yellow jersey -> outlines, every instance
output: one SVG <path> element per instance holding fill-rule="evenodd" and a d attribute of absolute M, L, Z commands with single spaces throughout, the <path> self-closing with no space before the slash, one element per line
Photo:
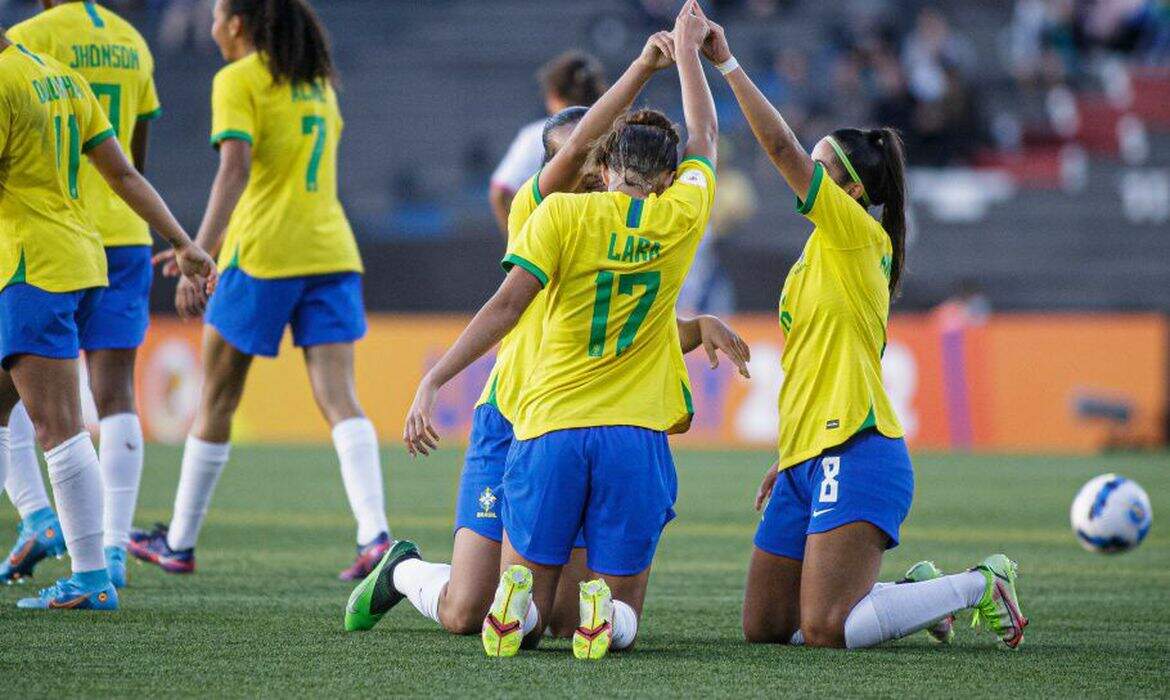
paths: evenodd
<path fill-rule="evenodd" d="M 212 96 L 212 145 L 218 147 L 224 140 L 239 139 L 252 145 L 252 161 L 248 184 L 231 216 L 219 259 L 220 269 L 236 266 L 255 278 L 281 278 L 363 270 L 354 235 L 337 195 L 337 155 L 343 124 L 335 91 L 328 81 L 306 84 L 277 83 L 258 53 L 253 53 L 221 69 L 214 78 Z"/>
<path fill-rule="evenodd" d="M 0 288 L 22 282 L 49 292 L 60 293 L 107 285 L 107 265 L 101 239 L 82 204 L 79 174 L 84 154 L 115 135 L 109 121 L 83 77 L 50 56 L 37 54 L 15 43 L 0 52 L 0 244 Z"/>
<path fill-rule="evenodd" d="M 547 293 L 541 292 L 533 300 L 516 325 L 500 343 L 492 371 L 476 406 L 491 402 L 510 423 L 514 418 L 529 366 L 535 357 L 540 345 L 547 302 Z M 539 172 L 521 186 L 512 200 L 508 223 L 509 233 L 509 247 L 514 246 L 524 225 L 543 199 L 539 190 Z"/>
<path fill-rule="evenodd" d="M 530 363 L 514 427 L 517 439 L 531 439 L 555 430 L 608 425 L 627 425 L 665 432 L 688 422 L 693 413 L 690 388 L 682 357 L 675 311 L 676 301 L 708 221 L 715 193 L 715 174 L 708 160 L 692 157 L 683 160 L 669 189 L 641 200 L 620 192 L 549 195 L 530 217 L 504 260 L 505 267 L 519 266 L 529 271 L 546 287 L 547 309 L 539 351 Z"/>
<path fill-rule="evenodd" d="M 789 272 L 780 299 L 780 323 L 786 339 L 782 359 L 784 377 L 780 392 L 779 466 L 782 470 L 815 457 L 825 450 L 842 443 L 864 428 L 874 427 L 890 438 L 903 437 L 903 431 L 883 386 L 881 360 L 885 345 L 890 302 L 889 283 L 893 251 L 890 239 L 882 225 L 828 176 L 822 164 L 816 163 L 806 202 L 798 202 L 798 211 L 816 225 L 800 257 Z"/>
<path fill-rule="evenodd" d="M 7 37 L 36 53 L 49 55 L 78 72 L 89 82 L 93 92 L 103 106 L 124 152 L 130 154 L 133 131 L 139 121 L 153 119 L 162 113 L 153 78 L 154 61 L 146 42 L 131 24 L 109 10 L 90 2 L 69 2 L 43 12 L 9 29 Z M 112 191 L 95 167 L 83 161 L 78 176 L 82 202 L 107 247 L 152 244 L 149 226 L 119 197 Z"/>

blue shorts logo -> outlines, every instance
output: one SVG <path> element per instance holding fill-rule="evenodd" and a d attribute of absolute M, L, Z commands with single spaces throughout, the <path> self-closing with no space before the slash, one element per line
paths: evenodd
<path fill-rule="evenodd" d="M 476 515 L 477 518 L 497 518 L 497 514 L 494 511 L 494 507 L 497 501 L 497 498 L 490 487 L 485 487 L 478 500 L 481 509 Z"/>

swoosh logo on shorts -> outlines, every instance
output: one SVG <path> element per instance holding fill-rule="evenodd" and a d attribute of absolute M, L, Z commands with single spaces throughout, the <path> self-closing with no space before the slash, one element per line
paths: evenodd
<path fill-rule="evenodd" d="M 828 509 L 814 510 L 811 517 L 817 517 L 824 514 L 834 510 L 834 508 L 826 508 Z"/>

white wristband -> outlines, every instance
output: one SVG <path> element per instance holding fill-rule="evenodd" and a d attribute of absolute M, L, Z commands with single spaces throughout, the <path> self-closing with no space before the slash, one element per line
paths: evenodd
<path fill-rule="evenodd" d="M 733 56 L 726 61 L 715 66 L 720 73 L 725 76 L 738 69 L 740 65 L 737 59 Z"/>

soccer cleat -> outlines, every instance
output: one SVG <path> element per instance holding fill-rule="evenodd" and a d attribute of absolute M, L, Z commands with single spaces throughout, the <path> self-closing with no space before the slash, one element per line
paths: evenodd
<path fill-rule="evenodd" d="M 108 582 L 94 590 L 87 590 L 74 578 L 58 580 L 54 585 L 39 591 L 38 596 L 22 599 L 17 602 L 17 607 L 24 609 L 58 609 L 81 610 L 113 611 L 118 609 L 118 595 L 113 585 Z"/>
<path fill-rule="evenodd" d="M 67 553 L 66 546 L 57 517 L 48 510 L 48 515 L 21 524 L 18 528 L 18 538 L 8 556 L 0 565 L 0 581 L 9 584 L 31 578 L 35 567 L 42 561 L 49 557 L 61 558 Z"/>
<path fill-rule="evenodd" d="M 127 578 L 126 567 L 126 549 L 118 546 L 108 546 L 104 548 L 104 553 L 107 569 L 111 582 L 114 587 L 119 589 L 125 587 Z"/>
<path fill-rule="evenodd" d="M 573 634 L 573 652 L 576 659 L 599 660 L 607 654 L 612 640 L 614 609 L 611 592 L 607 584 L 601 578 L 581 583 L 579 596 L 580 624 Z"/>
<path fill-rule="evenodd" d="M 976 605 L 971 627 L 977 626 L 981 623 L 999 636 L 1002 641 L 1011 649 L 1017 648 L 1023 640 L 1025 627 L 1030 623 L 1022 614 L 1015 588 L 1015 582 L 1018 575 L 1018 564 L 1002 554 L 997 554 L 988 557 L 979 565 L 971 569 L 983 574 L 986 580 L 986 588 L 980 602 Z"/>
<path fill-rule="evenodd" d="M 357 558 L 351 566 L 341 571 L 338 578 L 343 581 L 353 581 L 362 579 L 370 574 L 390 548 L 391 542 L 388 533 L 383 532 L 368 543 L 357 547 Z"/>
<path fill-rule="evenodd" d="M 910 568 L 898 583 L 911 583 L 927 581 L 942 577 L 944 573 L 931 561 L 921 561 Z M 934 641 L 944 644 L 948 644 L 953 640 L 955 633 L 954 629 L 955 617 L 952 613 L 937 620 L 925 630 Z"/>
<path fill-rule="evenodd" d="M 127 551 L 136 558 L 145 562 L 155 564 L 168 573 L 181 574 L 193 573 L 195 569 L 194 549 L 172 550 L 167 541 L 168 527 L 157 523 L 153 531 L 131 530 Z"/>
<path fill-rule="evenodd" d="M 417 547 L 413 542 L 405 540 L 396 541 L 385 554 L 377 565 L 352 592 L 348 600 L 344 620 L 345 631 L 364 631 L 373 628 L 385 614 L 405 597 L 394 587 L 393 580 L 394 569 L 404 560 L 421 558 Z"/>
<path fill-rule="evenodd" d="M 491 657 L 511 657 L 516 655 L 520 648 L 524 635 L 523 624 L 531 604 L 533 578 L 530 570 L 520 565 L 513 565 L 502 573 L 494 599 L 482 627 L 481 638 L 486 654 Z"/>

